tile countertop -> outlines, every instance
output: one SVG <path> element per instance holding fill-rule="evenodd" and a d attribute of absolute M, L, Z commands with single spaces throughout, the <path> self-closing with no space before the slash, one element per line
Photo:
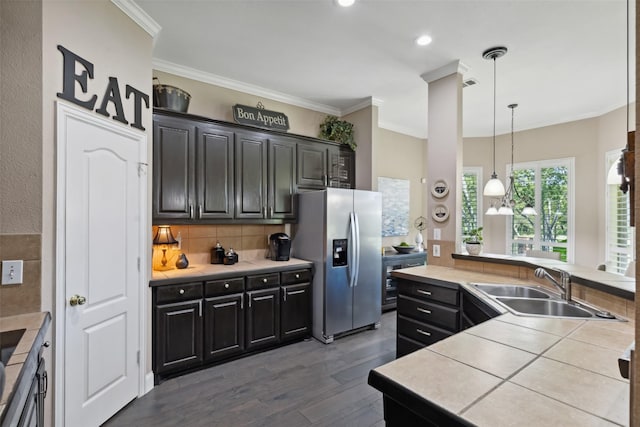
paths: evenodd
<path fill-rule="evenodd" d="M 31 378 L 26 384 L 27 391 L 21 390 L 23 383 L 22 379 L 23 375 L 30 375 L 27 371 L 26 367 L 34 368 L 31 376 L 35 375 L 35 368 L 37 367 L 37 358 L 39 350 L 34 344 L 42 342 L 51 320 L 51 316 L 49 312 L 37 312 L 5 317 L 0 317 L 0 332 L 23 329 L 26 329 L 9 360 L 5 369 L 5 384 L 4 391 L 0 397 L 0 420 L 3 420 L 10 401 L 20 398 L 27 398 L 26 394 L 31 383 Z M 27 366 L 35 362 L 36 366 Z"/>
<path fill-rule="evenodd" d="M 480 426 L 510 425 L 527 426 L 557 425 L 561 426 L 629 425 L 629 381 L 622 378 L 618 370 L 617 359 L 634 339 L 634 323 L 590 320 L 559 319 L 517 316 L 507 313 L 372 370 L 369 377 L 369 384 L 401 403 L 405 398 L 411 401 L 418 413 L 421 404 L 453 415 L 460 424 L 470 423 Z M 434 266 L 424 266 L 403 270 L 402 276 L 419 279 L 426 277 L 459 283 L 466 287 L 468 281 L 486 282 L 498 280 L 498 276 Z M 525 282 L 502 277 L 502 282 Z"/>
<path fill-rule="evenodd" d="M 183 282 L 186 280 L 205 280 L 229 277 L 248 274 L 257 274 L 275 271 L 292 270 L 302 268 L 311 268 L 314 264 L 309 261 L 293 258 L 288 261 L 273 261 L 269 259 L 258 259 L 242 261 L 232 265 L 216 264 L 199 264 L 191 265 L 185 269 L 175 269 L 163 271 L 153 271 L 152 278 L 150 282 L 150 286 L 164 285 Z"/>

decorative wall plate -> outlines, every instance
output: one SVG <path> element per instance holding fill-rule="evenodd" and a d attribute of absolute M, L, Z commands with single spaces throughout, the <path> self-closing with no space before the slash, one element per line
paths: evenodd
<path fill-rule="evenodd" d="M 422 230 L 426 229 L 427 223 L 426 218 L 422 216 L 420 216 L 415 220 L 414 224 L 415 228 L 419 230 L 420 231 L 424 231 Z"/>
<path fill-rule="evenodd" d="M 446 221 L 449 217 L 449 209 L 444 205 L 440 204 L 433 207 L 432 212 L 432 217 L 434 221 L 438 222 L 442 222 Z"/>
<path fill-rule="evenodd" d="M 440 180 L 436 180 L 431 189 L 431 192 L 434 198 L 441 198 L 445 197 L 448 193 L 449 191 L 449 187 L 445 180 L 439 179 Z"/>

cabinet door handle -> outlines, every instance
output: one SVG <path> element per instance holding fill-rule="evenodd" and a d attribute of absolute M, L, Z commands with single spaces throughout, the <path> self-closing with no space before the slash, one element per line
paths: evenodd
<path fill-rule="evenodd" d="M 225 283 L 224 286 L 225 289 L 228 289 L 229 287 L 229 283 Z"/>
<path fill-rule="evenodd" d="M 198 218 L 202 218 L 203 214 L 203 210 L 202 205 L 198 205 Z"/>
<path fill-rule="evenodd" d="M 273 207 L 272 206 L 268 209 L 270 209 L 270 217 L 273 217 L 274 213 Z"/>
<path fill-rule="evenodd" d="M 295 291 L 285 292 L 285 294 L 288 293 L 290 295 L 294 295 L 301 294 L 305 293 L 305 290 L 299 290 Z"/>
<path fill-rule="evenodd" d="M 198 303 L 199 307 L 199 316 L 202 317 L 202 301 L 201 299 Z"/>
<path fill-rule="evenodd" d="M 295 274 L 295 278 L 298 279 L 300 278 L 300 274 Z"/>
<path fill-rule="evenodd" d="M 252 306 L 251 301 L 252 303 L 252 296 L 250 295 L 248 295 L 248 307 L 251 308 Z"/>
<path fill-rule="evenodd" d="M 421 263 L 417 263 L 415 264 L 408 264 L 405 266 L 409 267 L 412 267 L 424 265 Z"/>
<path fill-rule="evenodd" d="M 244 296 L 241 296 L 240 300 L 241 304 L 240 309 L 243 310 L 244 308 Z"/>
<path fill-rule="evenodd" d="M 417 289 L 416 291 L 421 294 L 429 296 L 433 295 L 431 293 L 431 292 L 420 289 Z"/>
<path fill-rule="evenodd" d="M 268 281 L 268 279 L 267 278 L 263 278 L 262 282 L 263 280 L 263 283 L 267 283 Z"/>
<path fill-rule="evenodd" d="M 431 311 L 426 309 L 420 308 L 422 307 L 417 307 L 417 311 L 418 311 L 425 314 L 431 314 Z"/>
<path fill-rule="evenodd" d="M 417 332 L 423 335 L 431 337 L 431 333 L 424 331 L 420 329 L 416 329 L 416 333 Z"/>
<path fill-rule="evenodd" d="M 192 219 L 194 218 L 194 212 L 193 205 L 189 205 L 189 218 Z"/>
<path fill-rule="evenodd" d="M 265 207 L 263 207 L 263 217 L 266 217 L 267 215 L 267 208 Z"/>
<path fill-rule="evenodd" d="M 179 292 L 180 295 L 182 295 L 186 292 L 185 291 L 184 289 L 180 289 Z"/>

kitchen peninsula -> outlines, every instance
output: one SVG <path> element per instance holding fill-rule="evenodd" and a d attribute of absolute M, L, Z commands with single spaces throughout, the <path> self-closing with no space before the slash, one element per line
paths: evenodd
<path fill-rule="evenodd" d="M 523 426 L 560 425 L 564 426 L 629 425 L 629 382 L 622 378 L 618 369 L 618 358 L 634 339 L 634 322 L 516 316 L 497 306 L 503 314 L 372 370 L 369 375 L 369 384 L 383 393 L 386 426 L 471 426 L 519 425 Z M 433 266 L 415 267 L 392 273 L 394 277 L 420 283 L 444 282 L 458 285 L 480 297 L 479 292 L 469 286 L 469 282 L 528 284 L 534 283 L 533 268 L 550 261 L 496 256 L 473 257 L 455 256 L 456 268 Z M 563 264 L 566 270 L 576 274 L 576 283 L 580 288 L 576 297 L 596 295 L 605 299 L 612 294 L 613 306 L 605 308 L 625 317 L 632 315 L 633 302 L 622 296 L 633 295 L 634 283 L 617 276 Z"/>

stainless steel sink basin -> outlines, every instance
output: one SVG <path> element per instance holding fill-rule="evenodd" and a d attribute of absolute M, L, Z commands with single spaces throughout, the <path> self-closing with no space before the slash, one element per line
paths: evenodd
<path fill-rule="evenodd" d="M 560 300 L 542 299 L 518 298 L 513 298 L 499 297 L 495 299 L 519 314 L 546 315 L 544 316 L 566 317 L 591 318 L 595 316 L 594 312 L 580 306 Z"/>
<path fill-rule="evenodd" d="M 475 284 L 474 286 L 478 289 L 483 291 L 491 296 L 504 297 L 538 298 L 547 299 L 553 296 L 540 287 L 513 285 L 504 285 L 482 284 Z"/>
<path fill-rule="evenodd" d="M 558 294 L 539 286 L 530 286 L 502 284 L 474 283 L 473 286 L 481 292 L 504 307 L 513 314 L 521 316 L 555 317 L 570 318 L 626 321 L 596 307 L 574 301 L 568 302 L 562 299 Z"/>

